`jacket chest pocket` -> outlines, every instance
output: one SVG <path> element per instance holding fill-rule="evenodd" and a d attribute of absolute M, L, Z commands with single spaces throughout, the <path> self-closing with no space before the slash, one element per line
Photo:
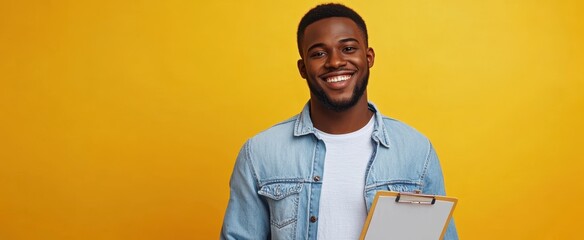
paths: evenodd
<path fill-rule="evenodd" d="M 408 192 L 421 191 L 423 186 L 422 184 L 418 182 L 405 180 L 401 181 L 397 180 L 399 181 L 389 181 L 383 184 L 381 184 L 377 185 L 374 189 L 372 189 L 374 193 L 378 191 L 383 191 L 404 192 Z"/>
<path fill-rule="evenodd" d="M 422 190 L 422 186 L 421 184 L 413 183 L 392 183 L 387 185 L 387 190 L 397 192 L 413 192 L 418 190 L 420 191 Z"/>
<path fill-rule="evenodd" d="M 270 214 L 270 222 L 273 230 L 282 229 L 291 224 L 296 222 L 298 217 L 299 196 L 302 189 L 302 183 L 273 183 L 262 186 L 258 192 L 259 195 L 264 196 L 269 206 Z"/>

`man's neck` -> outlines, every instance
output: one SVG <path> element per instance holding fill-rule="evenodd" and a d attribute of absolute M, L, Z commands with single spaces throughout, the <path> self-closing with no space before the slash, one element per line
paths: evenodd
<path fill-rule="evenodd" d="M 341 134 L 353 132 L 358 130 L 365 126 L 370 120 L 373 115 L 373 112 L 369 110 L 366 94 L 364 94 L 355 106 L 340 112 L 328 109 L 316 99 L 310 99 L 310 105 L 311 109 L 310 114 L 314 127 L 324 132 L 332 134 Z"/>

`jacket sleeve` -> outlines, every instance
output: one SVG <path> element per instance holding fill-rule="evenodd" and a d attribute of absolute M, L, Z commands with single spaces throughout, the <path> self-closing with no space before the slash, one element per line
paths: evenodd
<path fill-rule="evenodd" d="M 423 193 L 435 195 L 439 195 L 446 196 L 445 190 L 443 176 L 439 160 L 435 151 L 431 143 L 430 146 L 427 158 L 427 171 L 425 176 L 424 181 Z M 450 221 L 449 225 L 443 239 L 446 240 L 458 240 L 458 237 L 453 217 Z"/>
<path fill-rule="evenodd" d="M 258 181 L 251 160 L 250 140 L 241 149 L 238 155 L 230 180 L 230 196 L 222 227 L 220 239 L 224 240 L 233 239 L 243 240 L 250 239 L 266 239 L 270 236 L 269 211 L 267 204 L 258 194 Z"/>

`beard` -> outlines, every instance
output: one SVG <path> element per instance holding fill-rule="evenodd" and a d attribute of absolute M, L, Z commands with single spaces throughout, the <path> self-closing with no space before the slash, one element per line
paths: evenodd
<path fill-rule="evenodd" d="M 322 88 L 318 86 L 311 80 L 307 80 L 308 85 L 310 90 L 325 107 L 330 110 L 337 112 L 341 112 L 351 108 L 356 105 L 359 100 L 363 95 L 367 87 L 368 83 L 369 73 L 369 68 L 365 74 L 360 84 L 359 83 L 354 87 L 352 95 L 349 99 L 344 100 L 334 101 L 330 98 Z"/>

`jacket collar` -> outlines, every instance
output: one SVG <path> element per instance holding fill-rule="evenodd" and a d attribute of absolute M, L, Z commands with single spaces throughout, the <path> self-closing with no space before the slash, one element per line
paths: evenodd
<path fill-rule="evenodd" d="M 373 132 L 372 139 L 384 146 L 388 148 L 390 147 L 389 133 L 383 121 L 383 116 L 379 112 L 374 104 L 368 101 L 368 108 L 374 112 L 375 123 Z M 314 134 L 316 137 L 316 130 L 314 127 L 310 117 L 310 108 L 308 102 L 304 107 L 302 111 L 297 117 L 295 121 L 294 134 L 296 137 L 310 134 Z"/>

